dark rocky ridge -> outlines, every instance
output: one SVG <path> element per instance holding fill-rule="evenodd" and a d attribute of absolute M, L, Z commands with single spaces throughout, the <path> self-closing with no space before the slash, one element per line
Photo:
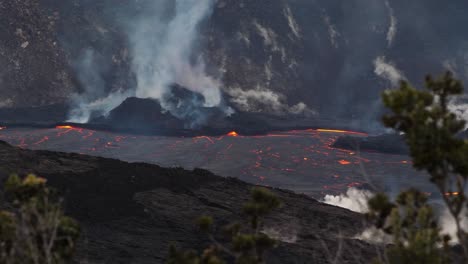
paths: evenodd
<path fill-rule="evenodd" d="M 76 261 L 85 261 L 89 263 L 163 263 L 167 253 L 169 242 L 174 242 L 185 248 L 195 247 L 199 249 L 207 244 L 205 236 L 196 231 L 192 220 L 202 214 L 213 215 L 219 224 L 226 223 L 240 217 L 241 204 L 248 199 L 250 185 L 235 179 L 218 177 L 207 171 L 198 169 L 191 171 L 176 168 L 168 169 L 141 163 L 128 163 L 116 160 L 73 154 L 19 149 L 0 141 L 0 182 L 4 181 L 8 174 L 13 172 L 22 174 L 34 173 L 48 179 L 49 184 L 65 195 L 67 212 L 81 221 L 84 231 Z M 341 235 L 345 245 L 342 263 L 358 263 L 372 254 L 370 247 L 363 243 L 348 239 L 359 231 L 363 219 L 361 215 L 336 207 L 322 204 L 306 196 L 278 189 L 273 191 L 283 200 L 284 206 L 267 219 L 267 225 L 280 234 L 284 242 L 268 256 L 268 263 L 327 263 L 322 241 L 328 246 L 328 250 L 334 254 Z"/>

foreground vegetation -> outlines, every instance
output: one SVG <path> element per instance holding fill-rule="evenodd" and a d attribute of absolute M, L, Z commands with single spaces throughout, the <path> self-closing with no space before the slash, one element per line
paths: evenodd
<path fill-rule="evenodd" d="M 277 242 L 266 234 L 262 233 L 264 217 L 280 206 L 281 204 L 278 198 L 271 192 L 268 189 L 257 187 L 251 191 L 251 199 L 243 207 L 243 211 L 245 218 L 243 222 L 234 222 L 222 228 L 226 242 L 224 244 L 215 239 L 213 232 L 215 228 L 213 224 L 213 219 L 208 216 L 202 216 L 197 221 L 200 229 L 208 234 L 212 244 L 200 254 L 193 250 L 185 251 L 179 251 L 173 246 L 171 246 L 168 263 L 171 264 L 218 264 L 225 263 L 223 256 L 227 259 L 235 261 L 235 263 L 251 264 L 260 263 L 264 263 L 264 255 L 266 251 L 273 248 Z"/>
<path fill-rule="evenodd" d="M 463 250 L 462 263 L 468 263 L 468 248 L 467 233 L 462 227 L 462 220 L 467 217 L 466 189 L 468 172 L 468 141 L 459 138 L 458 134 L 465 129 L 465 121 L 459 118 L 449 110 L 449 104 L 453 97 L 462 94 L 463 90 L 461 82 L 453 78 L 452 73 L 448 72 L 436 80 L 429 75 L 426 79 L 426 89 L 420 90 L 413 88 L 406 82 L 401 82 L 399 89 L 385 91 L 383 95 L 383 102 L 392 112 L 383 117 L 383 121 L 386 126 L 403 134 L 410 151 L 414 167 L 419 170 L 426 171 L 430 176 L 430 180 L 437 188 L 445 206 L 454 220 L 457 232 L 456 236 Z M 380 263 L 451 263 L 456 258 L 453 254 L 453 250 L 449 247 L 449 241 L 454 239 L 447 235 L 442 235 L 432 208 L 427 202 L 427 195 L 418 190 L 413 189 L 400 193 L 395 202 L 391 202 L 387 196 L 383 194 L 377 195 L 369 201 L 370 211 L 369 215 L 374 225 L 393 237 L 393 245 L 388 248 L 379 260 Z"/>
<path fill-rule="evenodd" d="M 5 184 L 4 205 L 10 208 L 0 212 L 0 263 L 11 264 L 52 264 L 65 263 L 72 258 L 80 231 L 79 227 L 76 221 L 69 217 L 65 216 L 61 207 L 61 201 L 56 196 L 53 190 L 47 187 L 45 179 L 33 175 L 29 175 L 22 180 L 17 176 L 11 176 Z"/>

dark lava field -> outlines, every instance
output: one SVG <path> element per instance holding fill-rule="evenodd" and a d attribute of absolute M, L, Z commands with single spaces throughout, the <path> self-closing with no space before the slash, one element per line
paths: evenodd
<path fill-rule="evenodd" d="M 171 137 L 132 135 L 90 130 L 71 126 L 63 126 L 50 129 L 14 128 L 3 128 L 0 132 L 0 139 L 22 148 L 70 152 L 119 159 L 131 162 L 146 162 L 166 167 L 203 168 L 225 177 L 235 177 L 251 183 L 287 189 L 319 198 L 326 194 L 344 193 L 350 187 L 354 187 L 385 191 L 390 194 L 407 187 L 414 186 L 429 192 L 431 187 L 424 175 L 415 171 L 408 156 L 365 151 L 340 149 L 331 147 L 340 136 L 349 135 L 365 138 L 367 134 L 359 132 L 323 129 L 296 130 L 272 133 L 259 136 L 243 136 L 234 132 L 218 137 L 201 136 L 195 137 Z"/>

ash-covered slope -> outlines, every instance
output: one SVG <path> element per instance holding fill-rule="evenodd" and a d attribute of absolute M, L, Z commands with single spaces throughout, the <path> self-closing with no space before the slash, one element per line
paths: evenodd
<path fill-rule="evenodd" d="M 36 0 L 9 0 L 0 2 L 0 59 L 0 108 L 18 106 L 27 107 L 66 102 L 71 93 L 76 80 L 70 66 L 69 61 L 60 45 L 57 29 L 57 24 L 63 19 L 54 11 L 46 11 Z"/>
<path fill-rule="evenodd" d="M 181 247 L 200 249 L 208 244 L 205 236 L 197 232 L 193 220 L 203 214 L 212 215 L 221 224 L 240 218 L 241 206 L 248 198 L 251 185 L 234 179 L 218 177 L 207 171 L 198 169 L 189 171 L 178 168 L 167 169 L 154 165 L 139 163 L 128 163 L 116 160 L 81 155 L 42 151 L 23 150 L 0 142 L 0 181 L 4 182 L 8 174 L 15 172 L 21 174 L 34 173 L 48 179 L 49 184 L 65 194 L 67 211 L 81 222 L 83 229 L 83 234 L 76 260 L 91 263 L 111 262 L 116 263 L 163 263 L 168 251 L 169 243 L 174 242 Z M 371 248 L 362 243 L 348 238 L 359 232 L 363 219 L 361 215 L 339 208 L 323 204 L 305 196 L 281 190 L 274 190 L 284 203 L 283 207 L 269 217 L 266 224 L 283 242 L 268 257 L 268 263 L 326 263 L 326 253 L 323 242 L 328 246 L 329 252 L 334 252 L 340 241 L 345 243 L 342 263 L 356 263 L 370 256 Z"/>
<path fill-rule="evenodd" d="M 243 1 L 221 0 L 217 4 L 209 23 L 207 57 L 225 67 L 226 89 L 236 102 L 248 108 L 254 108 L 264 100 L 257 100 L 259 95 L 265 95 L 269 91 L 285 95 L 290 106 L 302 102 L 323 115 L 341 116 L 363 119 L 379 116 L 380 94 L 383 89 L 397 84 L 398 79 L 406 79 L 420 84 L 427 73 L 437 74 L 445 69 L 457 72 L 460 78 L 467 81 L 465 58 L 467 34 L 461 27 L 468 21 L 464 13 L 468 12 L 468 2 L 457 0 L 447 3 L 435 0 L 419 0 L 408 2 L 396 0 L 375 1 L 363 0 L 339 1 L 310 1 L 276 0 Z"/>
<path fill-rule="evenodd" d="M 171 1 L 133 0 L 114 1 L 110 0 L 54 1 L 50 0 L 20 1 L 2 1 L 0 5 L 0 17 L 4 23 L 0 35 L 0 106 L 46 105 L 71 100 L 71 107 L 97 103 L 114 92 L 124 97 L 153 95 L 153 86 L 165 80 L 175 83 L 193 82 L 202 85 L 191 89 L 204 89 L 214 82 L 227 101 L 243 111 L 265 112 L 279 114 L 316 111 L 323 116 L 367 120 L 379 115 L 380 105 L 379 95 L 384 88 L 394 85 L 401 78 L 420 83 L 426 73 L 437 73 L 445 69 L 455 71 L 460 79 L 467 80 L 465 59 L 468 35 L 462 26 L 467 23 L 468 4 L 462 0 L 454 0 L 449 3 L 436 0 L 417 0 L 410 2 L 395 0 L 378 1 L 368 0 L 334 1 L 261 0 L 256 1 L 238 0 Z M 197 12 L 185 7 L 205 2 L 207 10 L 196 21 L 198 26 L 189 34 L 177 33 L 178 26 Z M 171 47 L 186 42 L 185 46 L 174 51 Z M 186 63 L 197 66 L 187 73 Z M 179 55 L 184 57 L 183 64 L 176 60 Z M 165 57 L 168 53 L 176 57 Z M 156 74 L 156 81 L 150 78 Z"/>

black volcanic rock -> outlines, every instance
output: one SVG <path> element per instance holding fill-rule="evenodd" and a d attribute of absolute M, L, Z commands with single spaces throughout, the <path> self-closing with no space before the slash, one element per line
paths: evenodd
<path fill-rule="evenodd" d="M 402 136 L 395 134 L 384 134 L 382 135 L 366 137 L 343 136 L 338 138 L 331 147 L 353 150 L 354 151 L 368 151 L 385 153 L 406 155 L 409 154 L 409 150 Z"/>
<path fill-rule="evenodd" d="M 194 92 L 189 90 L 182 86 L 175 84 L 170 87 L 168 92 L 163 95 L 163 100 L 172 107 L 175 108 L 178 106 L 182 106 L 183 109 L 190 105 L 194 107 L 201 108 L 205 104 L 205 100 L 203 96 L 199 93 Z"/>
<path fill-rule="evenodd" d="M 9 0 L 0 2 L 0 59 L 0 107 L 19 107 L 40 106 L 67 102 L 68 97 L 74 90 L 76 80 L 73 75 L 65 53 L 59 46 L 57 23 L 61 19 L 59 13 L 46 10 L 35 0 Z"/>
<path fill-rule="evenodd" d="M 212 127 L 212 124 L 216 123 L 225 118 L 227 114 L 223 112 L 223 106 L 215 107 L 209 107 L 205 106 L 205 100 L 201 93 L 191 91 L 180 85 L 176 84 L 172 85 L 167 93 L 163 95 L 162 102 L 164 102 L 165 108 L 168 111 L 176 117 L 184 122 L 184 128 L 199 129 L 205 126 Z"/>
<path fill-rule="evenodd" d="M 144 98 L 138 98 L 132 97 L 128 98 L 107 115 L 98 117 L 91 120 L 87 125 L 105 125 L 110 128 L 125 131 L 154 133 L 174 135 L 178 135 L 181 131 L 185 131 L 193 133 L 224 134 L 230 131 L 235 130 L 244 134 L 263 133 L 272 129 L 275 127 L 274 123 L 280 123 L 279 117 L 271 115 L 244 112 L 231 108 L 233 113 L 227 113 L 223 111 L 223 106 L 217 107 L 206 107 L 204 98 L 200 93 L 193 92 L 178 85 L 173 85 L 169 91 L 165 94 L 161 100 Z M 160 105 L 163 100 L 164 108 Z M 224 106 L 225 110 L 231 106 Z"/>
<path fill-rule="evenodd" d="M 16 107 L 0 108 L 0 123 L 17 124 L 26 124 L 49 123 L 56 123 L 65 121 L 67 118 L 68 106 L 65 104 L 55 104 L 51 105 L 48 105 L 32 107 Z"/>
<path fill-rule="evenodd" d="M 364 151 L 379 152 L 384 153 L 405 155 L 409 155 L 409 149 L 405 141 L 403 136 L 394 133 L 390 134 L 385 134 L 374 136 L 365 137 L 345 136 L 340 137 L 333 143 L 332 147 L 358 151 L 356 150 Z M 468 137 L 468 129 L 458 134 L 458 138 L 467 139 Z"/>
<path fill-rule="evenodd" d="M 34 173 L 46 178 L 51 186 L 55 187 L 66 197 L 66 211 L 82 223 L 83 232 L 76 261 L 90 263 L 163 263 L 167 255 L 169 244 L 174 241 L 179 247 L 200 249 L 209 243 L 204 234 L 197 232 L 193 220 L 203 214 L 213 215 L 219 225 L 240 218 L 241 206 L 248 198 L 251 185 L 235 179 L 218 177 L 207 171 L 199 169 L 189 171 L 178 168 L 162 168 L 158 166 L 140 163 L 129 163 L 111 159 L 64 153 L 25 150 L 0 142 L 0 183 L 11 173 Z M 342 263 L 357 263 L 365 259 L 369 259 L 373 251 L 370 246 L 350 238 L 359 232 L 363 219 L 361 215 L 336 207 L 322 204 L 306 196 L 275 189 L 274 191 L 283 202 L 283 207 L 267 218 L 266 225 L 271 228 L 266 232 L 276 233 L 283 242 L 268 255 L 268 263 L 326 263 L 326 253 L 322 246 L 327 245 L 329 252 L 336 252 L 339 239 L 345 244 Z"/>
<path fill-rule="evenodd" d="M 106 116 L 102 116 L 94 119 L 89 122 L 91 124 L 95 123 L 102 124 L 106 124 L 117 129 L 130 129 L 142 131 L 159 128 L 160 129 L 183 129 L 184 125 L 183 121 L 178 119 L 165 110 L 163 110 L 158 100 L 150 99 L 141 99 L 132 97 L 126 99 L 124 102 L 114 109 Z"/>
<path fill-rule="evenodd" d="M 392 154 L 409 155 L 409 149 L 405 142 L 404 136 L 393 133 L 394 134 L 384 134 L 376 136 L 364 137 L 342 136 L 337 139 L 332 145 L 334 148 L 338 148 L 347 149 L 355 151 L 359 150 L 362 151 L 366 151 L 386 153 Z M 467 139 L 468 137 L 468 129 L 458 134 L 458 138 Z"/>

